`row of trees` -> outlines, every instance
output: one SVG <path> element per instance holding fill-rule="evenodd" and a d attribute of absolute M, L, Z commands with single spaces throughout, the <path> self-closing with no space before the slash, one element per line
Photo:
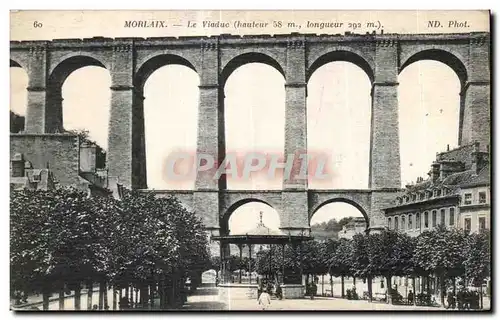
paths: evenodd
<path fill-rule="evenodd" d="M 27 294 L 43 293 L 44 309 L 48 309 L 49 295 L 54 292 L 75 291 L 75 309 L 80 309 L 80 293 L 83 284 L 89 289 L 90 309 L 93 283 L 99 283 L 100 290 L 99 307 L 106 308 L 107 300 L 105 296 L 108 288 L 132 290 L 141 292 L 141 304 L 145 305 L 153 301 L 155 292 L 159 295 L 161 308 L 178 306 L 184 302 L 184 283 L 188 277 L 192 279 L 192 285 L 196 285 L 201 281 L 200 276 L 209 264 L 208 241 L 201 222 L 193 213 L 188 211 L 174 198 L 157 198 L 153 195 L 127 191 L 119 201 L 107 196 L 91 196 L 78 190 L 61 188 L 49 191 L 11 190 L 10 199 L 10 243 L 11 293 L 21 291 Z M 113 307 L 116 308 L 116 297 L 113 293 Z"/>
<path fill-rule="evenodd" d="M 460 229 L 439 227 L 431 231 L 425 231 L 417 237 L 411 237 L 406 234 L 390 230 L 386 230 L 380 233 L 364 234 L 357 234 L 351 239 L 330 240 L 323 242 L 311 241 L 303 244 L 302 251 L 289 245 L 285 249 L 285 257 L 283 261 L 281 248 L 277 246 L 260 252 L 252 265 L 259 274 L 267 275 L 285 272 L 285 275 L 295 273 L 301 269 L 305 276 L 326 275 L 342 277 L 342 291 L 344 295 L 344 288 L 343 281 L 344 277 L 367 279 L 369 297 L 372 298 L 372 281 L 374 277 L 384 277 L 389 285 L 393 276 L 404 276 L 413 278 L 413 287 L 415 287 L 415 277 L 421 277 L 438 276 L 441 289 L 441 302 L 444 303 L 444 293 L 448 282 L 456 293 L 456 278 L 465 279 L 464 284 L 470 281 L 476 286 L 481 286 L 483 281 L 490 276 L 490 231 L 468 234 Z M 236 270 L 240 268 L 248 270 L 248 261 L 239 262 L 238 257 L 234 256 L 230 259 L 229 270 Z M 427 280 L 425 290 L 429 290 L 429 284 Z M 388 303 L 392 295 L 388 294 Z"/>

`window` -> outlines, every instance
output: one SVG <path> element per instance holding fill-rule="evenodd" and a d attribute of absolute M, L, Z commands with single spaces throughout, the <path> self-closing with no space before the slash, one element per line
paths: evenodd
<path fill-rule="evenodd" d="M 392 220 L 389 216 L 388 221 L 388 228 L 391 229 L 392 227 L 391 223 L 392 221 Z"/>
<path fill-rule="evenodd" d="M 419 198 L 421 199 L 419 200 L 424 200 L 425 196 L 425 193 L 420 193 Z"/>
<path fill-rule="evenodd" d="M 412 197 L 412 201 L 416 201 L 416 194 L 413 194 Z"/>
<path fill-rule="evenodd" d="M 455 214 L 455 210 L 454 208 L 450 208 L 449 213 L 449 225 L 452 226 L 454 225 L 455 217 L 454 212 Z"/>
<path fill-rule="evenodd" d="M 486 218 L 484 217 L 479 217 L 479 230 L 482 231 L 486 229 Z"/>
<path fill-rule="evenodd" d="M 383 289 L 384 287 L 384 280 L 382 279 L 381 278 L 380 287 L 381 288 Z"/>
<path fill-rule="evenodd" d="M 486 202 L 486 192 L 479 192 L 479 203 L 481 204 L 485 204 Z"/>
<path fill-rule="evenodd" d="M 441 209 L 440 212 L 440 225 L 444 226 L 445 224 L 445 209 Z"/>
<path fill-rule="evenodd" d="M 416 214 L 416 226 L 414 226 L 418 229 L 422 228 L 421 227 L 420 214 L 418 211 Z"/>
<path fill-rule="evenodd" d="M 471 218 L 465 218 L 464 221 L 464 229 L 468 234 L 471 230 Z"/>
<path fill-rule="evenodd" d="M 424 215 L 424 227 L 427 228 L 429 227 L 428 212 L 425 212 Z"/>
<path fill-rule="evenodd" d="M 401 230 L 404 230 L 405 228 L 405 216 L 402 216 L 401 219 Z"/>
<path fill-rule="evenodd" d="M 436 227 L 437 223 L 437 212 L 438 211 L 434 210 L 432 212 L 432 227 Z"/>
<path fill-rule="evenodd" d="M 437 189 L 436 192 L 436 196 L 439 197 L 441 196 L 441 189 Z"/>
<path fill-rule="evenodd" d="M 399 224 L 398 226 L 399 221 L 397 216 L 395 217 L 394 218 L 394 229 L 397 230 L 398 230 Z"/>
<path fill-rule="evenodd" d="M 464 205 L 468 205 L 472 204 L 472 194 L 470 193 L 466 193 L 464 196 Z"/>
<path fill-rule="evenodd" d="M 409 214 L 408 217 L 408 229 L 412 229 L 413 225 L 412 227 L 412 218 L 413 218 L 412 214 Z"/>

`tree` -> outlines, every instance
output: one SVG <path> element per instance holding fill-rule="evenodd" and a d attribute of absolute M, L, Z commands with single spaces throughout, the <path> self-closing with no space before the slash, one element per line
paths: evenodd
<path fill-rule="evenodd" d="M 344 287 L 344 277 L 350 275 L 351 273 L 350 265 L 351 261 L 352 241 L 345 239 L 341 239 L 334 253 L 330 258 L 328 262 L 330 269 L 330 274 L 341 277 L 341 284 L 342 288 L 341 290 L 343 299 L 345 294 Z"/>
<path fill-rule="evenodd" d="M 456 229 L 447 229 L 441 225 L 431 231 L 426 231 L 418 236 L 415 251 L 415 256 L 414 261 L 416 270 L 428 275 L 433 273 L 440 277 L 441 291 L 441 302 L 444 304 L 445 281 L 450 277 L 454 277 L 463 273 L 463 252 L 465 237 L 463 231 Z"/>
<path fill-rule="evenodd" d="M 369 250 L 368 246 L 369 242 L 369 236 L 364 234 L 358 233 L 353 236 L 352 241 L 352 249 L 350 259 L 350 264 L 351 272 L 354 277 L 368 278 L 368 289 L 370 301 L 372 298 L 372 270 L 370 268 Z"/>
<path fill-rule="evenodd" d="M 482 282 L 490 276 L 491 266 L 491 236 L 489 231 L 480 231 L 482 232 L 472 234 L 467 237 L 464 248 L 464 264 L 465 274 L 468 279 L 471 279 L 476 287 L 480 287 L 481 303 L 481 309 L 483 305 L 482 292 Z"/>
<path fill-rule="evenodd" d="M 16 112 L 10 111 L 10 132 L 13 133 L 18 133 L 24 131 L 25 117 L 17 114 Z"/>
<path fill-rule="evenodd" d="M 49 254 L 47 245 L 48 241 L 48 232 L 49 226 L 47 222 L 50 214 L 51 208 L 55 207 L 56 202 L 51 192 L 45 192 L 27 190 L 19 191 L 11 190 L 10 195 L 10 243 L 11 293 L 17 290 L 30 294 L 34 292 L 41 292 L 46 284 L 46 272 L 49 266 Z"/>

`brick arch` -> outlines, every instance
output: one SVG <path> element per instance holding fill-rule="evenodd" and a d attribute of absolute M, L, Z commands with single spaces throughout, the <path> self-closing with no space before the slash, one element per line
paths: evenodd
<path fill-rule="evenodd" d="M 10 61 L 10 67 L 18 67 L 24 69 L 27 73 L 27 69 L 19 62 L 11 58 L 9 59 Z"/>
<path fill-rule="evenodd" d="M 279 58 L 275 55 L 268 52 L 260 52 L 253 50 L 249 50 L 241 52 L 233 57 L 224 65 L 222 67 L 219 79 L 222 87 L 224 87 L 225 84 L 230 75 L 238 68 L 246 64 L 253 63 L 262 63 L 271 66 L 283 75 L 284 79 L 286 79 L 286 77 L 283 65 L 279 62 Z"/>
<path fill-rule="evenodd" d="M 94 56 L 84 53 L 81 54 L 77 53 L 68 55 L 57 64 L 50 72 L 48 79 L 48 83 L 51 88 L 56 89 L 60 89 L 60 88 L 68 76 L 73 72 L 81 68 L 89 66 L 96 66 L 101 67 L 105 69 L 110 70 L 109 66 L 108 66 L 100 60 Z"/>
<path fill-rule="evenodd" d="M 459 53 L 444 47 L 428 46 L 422 47 L 418 47 L 413 50 L 401 58 L 401 65 L 399 71 L 400 74 L 405 68 L 413 63 L 424 60 L 431 60 L 443 63 L 451 68 L 455 72 L 459 79 L 462 87 L 464 86 L 468 78 L 468 74 L 465 59 Z"/>
<path fill-rule="evenodd" d="M 274 192 L 264 191 L 259 191 L 255 192 L 251 191 L 237 191 L 227 190 L 220 194 L 219 210 L 220 222 L 222 228 L 233 212 L 240 207 L 245 204 L 253 202 L 266 204 L 277 211 L 281 222 L 282 218 L 282 209 L 281 192 L 279 191 Z"/>
<path fill-rule="evenodd" d="M 349 62 L 354 64 L 362 69 L 366 74 L 372 84 L 374 80 L 374 68 L 373 63 L 369 63 L 370 59 L 365 56 L 362 52 L 350 47 L 343 46 L 341 47 L 336 47 L 336 49 L 332 50 L 328 48 L 323 50 L 312 57 L 310 57 L 310 63 L 308 66 L 306 76 L 306 81 L 308 81 L 314 72 L 324 65 L 328 63 L 338 61 Z"/>
<path fill-rule="evenodd" d="M 45 111 L 45 116 L 46 132 L 52 133 L 61 132 L 64 130 L 63 124 L 62 103 L 62 86 L 70 74 L 79 69 L 89 66 L 95 66 L 110 70 L 108 66 L 94 56 L 86 53 L 73 53 L 75 54 L 66 55 L 52 70 L 49 75 L 47 83 L 47 100 L 48 102 Z"/>
<path fill-rule="evenodd" d="M 10 67 L 19 67 L 23 69 L 29 74 L 29 59 L 30 57 L 28 52 L 15 51 L 11 51 L 9 59 L 10 63 Z"/>
<path fill-rule="evenodd" d="M 181 65 L 189 68 L 195 72 L 199 75 L 194 63 L 193 63 L 187 58 L 177 53 L 154 53 L 145 58 L 143 62 L 138 66 L 137 71 L 134 77 L 134 84 L 138 89 L 142 90 L 145 83 L 151 74 L 160 68 L 167 65 Z"/>
<path fill-rule="evenodd" d="M 337 197 L 326 200 L 314 205 L 310 208 L 309 217 L 309 223 L 312 218 L 317 211 L 323 207 L 328 204 L 335 203 L 346 203 L 351 205 L 360 211 L 366 221 L 368 226 L 370 222 L 369 210 L 368 203 L 362 203 L 362 202 L 347 196 L 340 196 L 342 197 Z"/>

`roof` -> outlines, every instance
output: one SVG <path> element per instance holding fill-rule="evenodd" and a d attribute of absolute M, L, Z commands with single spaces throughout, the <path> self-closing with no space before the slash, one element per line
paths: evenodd
<path fill-rule="evenodd" d="M 261 223 L 259 223 L 256 227 L 246 232 L 245 233 L 245 234 L 250 235 L 262 236 L 267 235 L 285 235 L 279 230 L 274 230 L 269 228 L 263 224 Z"/>
<path fill-rule="evenodd" d="M 262 212 L 260 212 L 260 220 L 258 224 L 252 229 L 240 235 L 264 236 L 273 235 L 285 235 L 279 230 L 275 230 L 271 229 L 263 224 L 262 217 Z"/>
<path fill-rule="evenodd" d="M 481 169 L 479 173 L 469 176 L 467 180 L 462 183 L 461 186 L 462 188 L 467 187 L 472 187 L 472 186 L 489 184 L 491 183 L 490 168 L 489 166 L 486 166 Z"/>
<path fill-rule="evenodd" d="M 465 165 L 466 169 L 470 169 L 472 165 L 472 162 L 473 158 L 472 154 L 474 151 L 475 146 L 474 144 L 470 144 L 460 147 L 456 148 L 452 150 L 444 152 L 438 154 L 438 159 L 441 160 L 451 160 L 463 162 Z"/>

